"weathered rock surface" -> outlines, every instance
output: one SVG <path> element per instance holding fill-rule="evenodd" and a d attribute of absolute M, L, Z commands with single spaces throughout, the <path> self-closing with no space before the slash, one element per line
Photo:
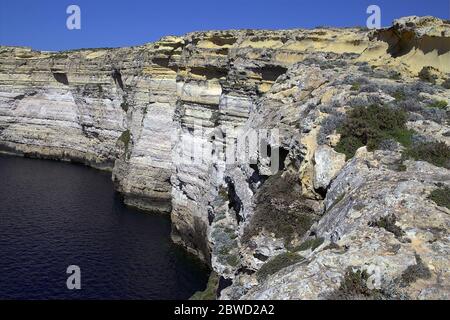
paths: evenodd
<path fill-rule="evenodd" d="M 426 197 L 439 183 L 450 184 L 450 171 L 430 165 L 424 162 L 408 162 L 406 172 L 393 172 L 382 163 L 382 159 L 391 156 L 377 151 L 352 160 L 345 166 L 331 186 L 324 201 L 326 210 L 324 215 L 314 229 L 316 237 L 322 237 L 326 240 L 303 261 L 279 271 L 262 284 L 254 287 L 246 294 L 244 298 L 257 299 L 308 299 L 339 298 L 340 286 L 348 269 L 366 271 L 369 276 L 365 281 L 370 288 L 381 291 L 380 298 L 449 299 L 449 240 L 447 231 L 450 222 L 449 209 L 437 206 Z M 392 225 L 376 223 L 390 218 Z M 414 268 L 419 262 L 423 268 L 414 274 Z M 350 293 L 346 298 L 359 298 Z M 376 298 L 375 291 L 373 295 L 361 298 Z M 409 277 L 414 277 L 412 283 L 408 282 Z"/>
<path fill-rule="evenodd" d="M 14 47 L 0 47 L 0 145 L 2 152 L 78 162 L 112 171 L 112 179 L 127 204 L 151 211 L 170 212 L 173 226 L 172 239 L 209 264 L 220 277 L 220 299 L 291 299 L 353 298 L 420 299 L 449 298 L 449 209 L 428 199 L 432 191 L 450 185 L 449 168 L 404 158 L 404 146 L 387 138 L 377 150 L 359 149 L 352 159 L 336 151 L 340 138 L 339 128 L 351 110 L 362 106 L 383 105 L 407 113 L 407 127 L 414 131 L 413 143 L 440 142 L 450 146 L 449 109 L 450 23 L 431 17 L 407 17 L 395 21 L 391 28 L 369 31 L 356 28 L 270 31 L 244 30 L 197 32 L 181 37 L 166 37 L 157 42 L 130 48 L 83 50 L 53 53 Z M 237 144 L 236 138 L 256 136 L 257 145 Z M 358 283 L 358 288 L 349 288 L 347 283 Z"/>
<path fill-rule="evenodd" d="M 332 180 L 342 168 L 345 164 L 345 155 L 339 153 L 335 151 L 330 147 L 326 145 L 322 145 L 317 147 L 314 157 L 314 188 L 317 190 L 323 189 L 326 190 Z"/>

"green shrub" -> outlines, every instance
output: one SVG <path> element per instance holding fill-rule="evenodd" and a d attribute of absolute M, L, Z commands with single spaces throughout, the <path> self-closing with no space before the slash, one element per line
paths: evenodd
<path fill-rule="evenodd" d="M 198 291 L 192 295 L 190 299 L 188 300 L 216 300 L 217 296 L 217 292 L 219 281 L 219 276 L 213 271 L 212 271 L 209 277 L 208 281 L 207 286 L 204 291 Z"/>
<path fill-rule="evenodd" d="M 319 237 L 319 238 L 308 239 L 301 244 L 292 250 L 295 252 L 300 251 L 304 251 L 310 249 L 313 251 L 318 247 L 324 242 L 324 238 L 323 237 Z"/>
<path fill-rule="evenodd" d="M 295 253 L 290 252 L 286 252 L 276 256 L 271 259 L 267 262 L 257 271 L 256 275 L 259 280 L 264 280 L 268 276 L 274 274 L 280 270 L 296 263 L 304 260 L 303 257 Z"/>
<path fill-rule="evenodd" d="M 447 107 L 448 103 L 446 101 L 442 100 L 437 100 L 427 106 L 430 108 L 443 109 L 445 109 Z"/>
<path fill-rule="evenodd" d="M 404 128 L 393 130 L 391 133 L 391 137 L 401 144 L 406 147 L 410 147 L 412 144 L 412 138 L 415 132 L 411 130 Z"/>
<path fill-rule="evenodd" d="M 52 54 L 51 57 L 51 58 L 56 59 L 66 59 L 70 57 L 66 54 L 60 53 L 54 53 L 56 54 Z"/>
<path fill-rule="evenodd" d="M 398 101 L 400 101 L 405 99 L 405 93 L 401 90 L 397 90 L 391 95 Z"/>
<path fill-rule="evenodd" d="M 354 270 L 350 267 L 348 267 L 339 288 L 331 293 L 325 298 L 332 300 L 345 300 L 368 299 L 372 299 L 376 300 L 383 299 L 383 295 L 381 291 L 374 289 L 369 289 L 367 286 L 367 281 L 369 277 L 368 273 L 364 270 Z"/>
<path fill-rule="evenodd" d="M 227 201 L 228 199 L 228 195 L 227 188 L 226 188 L 222 186 L 220 186 L 218 191 L 218 195 L 220 196 L 222 200 Z"/>
<path fill-rule="evenodd" d="M 127 131 L 122 132 L 121 136 L 119 137 L 119 141 L 123 142 L 125 146 L 125 149 L 128 150 L 128 146 L 131 139 L 131 135 L 129 130 L 125 130 Z"/>
<path fill-rule="evenodd" d="M 366 145 L 369 151 L 376 149 L 383 140 L 394 139 L 405 145 L 410 144 L 412 132 L 406 128 L 407 115 L 404 111 L 383 106 L 374 105 L 367 107 L 358 107 L 351 110 L 343 124 L 336 130 L 341 134 L 341 138 L 335 149 L 336 151 L 345 154 L 347 159 L 353 157 L 357 149 L 362 146 Z"/>
<path fill-rule="evenodd" d="M 337 250 L 342 249 L 337 243 L 331 242 L 331 243 L 324 247 L 323 250 Z"/>
<path fill-rule="evenodd" d="M 416 281 L 418 279 L 428 279 L 431 277 L 431 273 L 429 269 L 423 262 L 421 258 L 417 253 L 415 256 L 416 260 L 416 264 L 408 266 L 406 270 L 402 273 L 401 278 L 401 285 L 403 286 L 407 286 L 412 283 Z"/>
<path fill-rule="evenodd" d="M 336 145 L 335 150 L 340 153 L 342 153 L 346 155 L 346 159 L 349 159 L 353 157 L 357 149 L 364 146 L 364 143 L 359 138 L 351 136 L 341 136 L 341 138 L 338 144 Z"/>
<path fill-rule="evenodd" d="M 422 142 L 418 144 L 406 149 L 403 153 L 404 159 L 411 158 L 417 161 L 426 161 L 440 167 L 450 169 L 450 148 L 443 142 Z"/>
<path fill-rule="evenodd" d="M 351 86 L 350 90 L 355 91 L 359 91 L 361 87 L 360 83 L 355 83 Z"/>
<path fill-rule="evenodd" d="M 283 177 L 280 172 L 277 174 L 269 177 L 256 193 L 255 212 L 251 218 L 249 223 L 244 230 L 241 241 L 246 244 L 252 237 L 257 235 L 264 230 L 269 233 L 273 233 L 276 238 L 281 238 L 285 240 L 286 245 L 296 237 L 301 237 L 306 233 L 317 218 L 313 209 L 307 205 L 300 195 L 301 190 L 298 179 L 295 175 L 287 175 Z"/>
<path fill-rule="evenodd" d="M 264 229 L 274 234 L 276 238 L 284 238 L 287 244 L 291 241 L 295 235 L 302 236 L 311 226 L 314 222 L 311 216 L 311 214 L 307 213 L 288 211 L 283 213 L 276 213 L 276 211 L 265 212 L 259 209 L 256 214 L 252 217 L 251 227 L 245 230 L 243 237 L 244 242 L 248 241 L 249 237 L 256 235 Z"/>
<path fill-rule="evenodd" d="M 446 186 L 433 190 L 432 192 L 431 192 L 428 198 L 433 201 L 439 206 L 445 207 L 449 209 L 450 209 L 450 188 Z"/>
<path fill-rule="evenodd" d="M 34 54 L 31 52 L 21 52 L 23 53 L 19 53 L 15 56 L 18 58 L 22 58 L 24 59 L 26 58 L 30 58 L 34 57 Z"/>
<path fill-rule="evenodd" d="M 236 254 L 229 254 L 226 259 L 226 261 L 231 267 L 235 267 L 239 265 L 240 261 L 240 259 L 238 255 Z"/>
<path fill-rule="evenodd" d="M 395 224 L 397 220 L 396 216 L 393 214 L 388 214 L 387 216 L 383 217 L 376 221 L 369 223 L 370 226 L 375 227 L 383 228 L 389 232 L 393 233 L 394 234 L 396 238 L 400 238 L 405 235 L 405 233 L 400 227 Z"/>

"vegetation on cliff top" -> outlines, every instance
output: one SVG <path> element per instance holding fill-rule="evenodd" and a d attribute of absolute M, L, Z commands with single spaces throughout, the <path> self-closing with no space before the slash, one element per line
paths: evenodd
<path fill-rule="evenodd" d="M 394 139 L 407 147 L 411 142 L 412 131 L 407 129 L 405 124 L 407 119 L 405 111 L 377 105 L 373 105 L 368 107 L 357 107 L 351 110 L 343 124 L 336 130 L 341 134 L 341 138 L 335 149 L 337 152 L 344 153 L 348 159 L 354 156 L 357 149 L 366 145 L 369 151 L 377 149 L 384 140 Z"/>
<path fill-rule="evenodd" d="M 367 146 L 368 150 L 371 151 L 382 147 L 384 143 L 389 140 L 395 140 L 401 144 L 406 148 L 403 152 L 403 160 L 410 158 L 416 160 L 426 161 L 440 167 L 450 168 L 450 149 L 444 142 L 428 141 L 420 141 L 413 143 L 413 139 L 414 131 L 406 128 L 407 113 L 400 109 L 396 109 L 384 106 L 374 105 L 367 107 L 357 107 L 351 110 L 345 120 L 336 131 L 341 134 L 341 138 L 335 149 L 336 151 L 345 154 L 347 159 L 353 157 L 357 149 L 363 146 Z M 445 108 L 444 103 L 439 101 L 432 104 L 431 108 Z"/>

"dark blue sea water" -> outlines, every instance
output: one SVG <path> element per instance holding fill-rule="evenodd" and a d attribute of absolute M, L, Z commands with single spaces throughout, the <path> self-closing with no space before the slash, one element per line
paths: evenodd
<path fill-rule="evenodd" d="M 125 207 L 113 189 L 110 174 L 79 165 L 57 162 L 4 156 L 0 156 L 0 299 L 187 299 L 197 290 L 204 289 L 207 279 L 206 271 L 198 261 L 189 256 L 180 248 L 170 242 L 170 222 L 168 216 L 145 213 Z M 78 265 L 81 270 L 81 290 L 68 290 L 66 284 L 67 277 L 66 270 L 69 265 Z"/>

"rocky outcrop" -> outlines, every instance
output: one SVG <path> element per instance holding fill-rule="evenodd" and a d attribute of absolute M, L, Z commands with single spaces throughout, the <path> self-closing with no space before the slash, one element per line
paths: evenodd
<path fill-rule="evenodd" d="M 2 47 L 0 83 L 1 99 L 0 120 L 2 149 L 10 152 L 33 156 L 81 162 L 96 167 L 112 170 L 117 189 L 124 195 L 126 203 L 145 209 L 170 211 L 170 193 L 171 159 L 173 116 L 175 108 L 177 87 L 176 82 L 176 73 L 168 64 L 170 59 L 177 59 L 181 51 L 182 39 L 168 37 L 156 43 L 134 48 L 85 50 L 55 53 L 37 52 L 24 48 L 12 48 Z"/>
<path fill-rule="evenodd" d="M 449 210 L 438 206 L 426 197 L 440 183 L 448 184 L 450 180 L 449 171 L 421 162 L 407 162 L 405 171 L 393 172 L 388 167 L 389 161 L 396 161 L 400 155 L 387 151 L 377 151 L 373 153 L 361 152 L 346 165 L 332 184 L 324 201 L 325 213 L 317 225 L 313 227 L 315 236 L 325 240 L 312 252 L 301 251 L 305 259 L 276 273 L 266 281 L 248 291 L 244 297 L 248 299 L 319 299 L 327 298 L 363 299 L 449 299 L 448 250 L 448 241 L 447 232 L 449 220 Z M 349 290 L 341 285 L 349 275 L 349 269 L 354 274 L 365 274 L 361 281 L 366 290 Z"/>
<path fill-rule="evenodd" d="M 407 72 L 416 74 L 424 68 L 432 68 L 438 70 L 444 74 L 450 72 L 450 67 L 448 63 L 450 59 L 450 45 L 447 40 L 450 38 L 449 21 L 445 21 L 432 17 L 421 17 L 413 16 L 395 20 L 392 27 L 371 34 L 370 38 L 379 40 L 376 44 L 367 49 L 363 57 L 376 61 L 381 64 L 395 65 Z M 374 56 L 380 54 L 377 58 Z"/>
<path fill-rule="evenodd" d="M 450 185 L 448 165 L 449 128 L 448 124 L 450 23 L 430 17 L 409 17 L 395 21 L 391 28 L 373 31 L 354 28 L 274 31 L 246 30 L 195 32 L 182 37 L 166 37 L 155 43 L 130 48 L 83 50 L 53 53 L 14 47 L 0 47 L 0 144 L 2 151 L 22 155 L 80 162 L 112 171 L 113 181 L 127 204 L 151 211 L 171 212 L 173 240 L 208 263 L 219 277 L 217 296 L 223 299 L 253 298 L 296 299 L 354 298 L 447 298 L 448 292 L 448 208 L 432 194 Z M 372 115 L 371 105 L 384 107 Z"/>
<path fill-rule="evenodd" d="M 314 181 L 313 185 L 315 190 L 326 190 L 332 180 L 339 172 L 345 164 L 345 155 L 337 152 L 333 150 L 330 146 L 326 145 L 321 145 L 316 148 L 314 159 Z"/>

